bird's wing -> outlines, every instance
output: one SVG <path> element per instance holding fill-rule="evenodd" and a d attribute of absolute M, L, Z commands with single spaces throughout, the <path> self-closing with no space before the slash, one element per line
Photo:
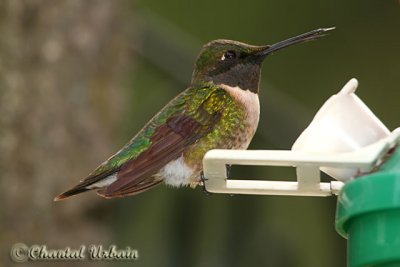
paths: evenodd
<path fill-rule="evenodd" d="M 165 125 L 159 126 L 150 140 L 152 144 L 147 150 L 142 152 L 138 157 L 122 165 L 117 174 L 117 181 L 98 192 L 101 196 L 108 197 L 115 197 L 135 194 L 144 191 L 143 189 L 148 189 L 161 182 L 151 175 L 155 175 L 165 164 L 179 157 L 187 146 L 193 143 L 202 136 L 207 133 L 207 129 L 200 123 L 196 120 L 186 115 L 181 114 L 170 118 Z M 219 114 L 211 114 L 210 120 L 218 119 Z"/>
<path fill-rule="evenodd" d="M 59 196 L 59 199 L 88 190 L 87 187 L 97 183 L 111 175 L 116 174 L 117 180 L 108 186 L 100 189 L 97 193 L 106 198 L 118 197 L 140 193 L 162 182 L 154 176 L 165 164 L 179 157 L 186 148 L 211 131 L 221 116 L 225 101 L 231 96 L 224 90 L 217 87 L 205 87 L 203 88 L 189 88 L 175 98 L 162 110 L 126 145 L 117 153 L 101 165 L 77 186 Z"/>

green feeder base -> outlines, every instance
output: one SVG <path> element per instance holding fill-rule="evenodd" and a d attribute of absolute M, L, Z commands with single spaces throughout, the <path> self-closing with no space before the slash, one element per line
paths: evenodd
<path fill-rule="evenodd" d="M 374 266 L 385 267 L 389 267 L 400 266 L 400 149 L 397 149 L 386 162 L 382 165 L 378 171 L 372 174 L 361 177 L 347 183 L 343 188 L 338 198 L 336 217 L 336 229 L 339 234 L 348 239 L 348 267 L 370 267 Z"/>

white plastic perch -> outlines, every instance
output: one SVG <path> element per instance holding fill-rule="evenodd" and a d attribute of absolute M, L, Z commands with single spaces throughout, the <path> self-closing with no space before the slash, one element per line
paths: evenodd
<path fill-rule="evenodd" d="M 218 193 L 245 194 L 281 195 L 318 196 L 327 196 L 338 193 L 346 181 L 356 176 L 369 172 L 380 163 L 381 159 L 392 148 L 399 143 L 400 137 L 399 131 L 395 130 L 392 134 L 355 93 L 359 82 L 353 78 L 341 89 L 339 93 L 330 97 L 321 107 L 310 124 L 298 138 L 290 151 L 260 150 L 256 151 L 236 150 L 213 150 L 208 152 L 203 159 L 203 165 L 205 180 L 205 186 L 208 191 Z M 227 178 L 226 165 L 255 165 L 296 167 L 297 181 L 239 180 Z M 339 181 L 321 183 L 320 179 L 320 169 Z"/>
<path fill-rule="evenodd" d="M 333 194 L 337 195 L 344 183 L 339 181 L 323 182 L 320 181 L 320 167 L 357 168 L 361 174 L 370 172 L 375 166 L 379 164 L 381 159 L 393 147 L 400 142 L 400 131 L 396 130 L 387 137 L 380 140 L 370 145 L 353 152 L 325 154 L 319 154 L 306 152 L 279 150 L 212 150 L 207 153 L 203 160 L 203 164 L 206 190 L 213 193 L 246 194 L 271 195 L 321 196 L 329 196 Z M 270 166 L 281 166 L 296 167 L 297 181 L 244 180 L 233 179 L 227 176 L 226 165 L 247 165 Z"/>

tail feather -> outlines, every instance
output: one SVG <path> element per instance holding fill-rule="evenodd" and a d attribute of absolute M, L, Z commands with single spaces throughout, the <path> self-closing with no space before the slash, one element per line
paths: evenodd
<path fill-rule="evenodd" d="M 58 201 L 63 200 L 74 195 L 79 194 L 90 190 L 92 190 L 85 187 L 80 184 L 73 188 L 61 194 L 54 198 L 54 201 Z"/>
<path fill-rule="evenodd" d="M 81 181 L 81 182 L 72 188 L 68 190 L 54 198 L 54 201 L 59 201 L 67 198 L 71 196 L 95 189 L 99 189 L 95 187 L 92 186 L 99 182 L 104 180 L 105 177 L 106 181 L 108 176 L 109 178 L 111 174 L 112 175 L 117 171 L 115 170 L 109 170 L 111 171 L 101 173 L 96 175 L 90 175 L 86 178 L 82 180 Z M 106 183 L 101 186 L 103 186 L 107 185 L 107 183 Z"/>

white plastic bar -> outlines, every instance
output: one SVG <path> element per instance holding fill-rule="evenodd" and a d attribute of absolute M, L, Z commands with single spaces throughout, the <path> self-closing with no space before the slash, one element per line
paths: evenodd
<path fill-rule="evenodd" d="M 207 191 L 215 193 L 242 194 L 273 195 L 319 196 L 327 196 L 338 193 L 344 184 L 339 181 L 333 181 L 329 183 L 320 183 L 320 167 L 358 168 L 360 172 L 369 172 L 385 154 L 400 141 L 400 131 L 395 130 L 391 135 L 373 144 L 353 152 L 346 153 L 326 154 L 319 154 L 281 150 L 212 150 L 207 153 L 203 160 L 203 167 L 205 179 L 205 186 Z M 226 169 L 226 165 L 247 165 L 270 166 L 281 166 L 296 167 L 297 181 L 290 182 L 284 181 L 254 180 L 246 180 L 228 179 Z"/>

